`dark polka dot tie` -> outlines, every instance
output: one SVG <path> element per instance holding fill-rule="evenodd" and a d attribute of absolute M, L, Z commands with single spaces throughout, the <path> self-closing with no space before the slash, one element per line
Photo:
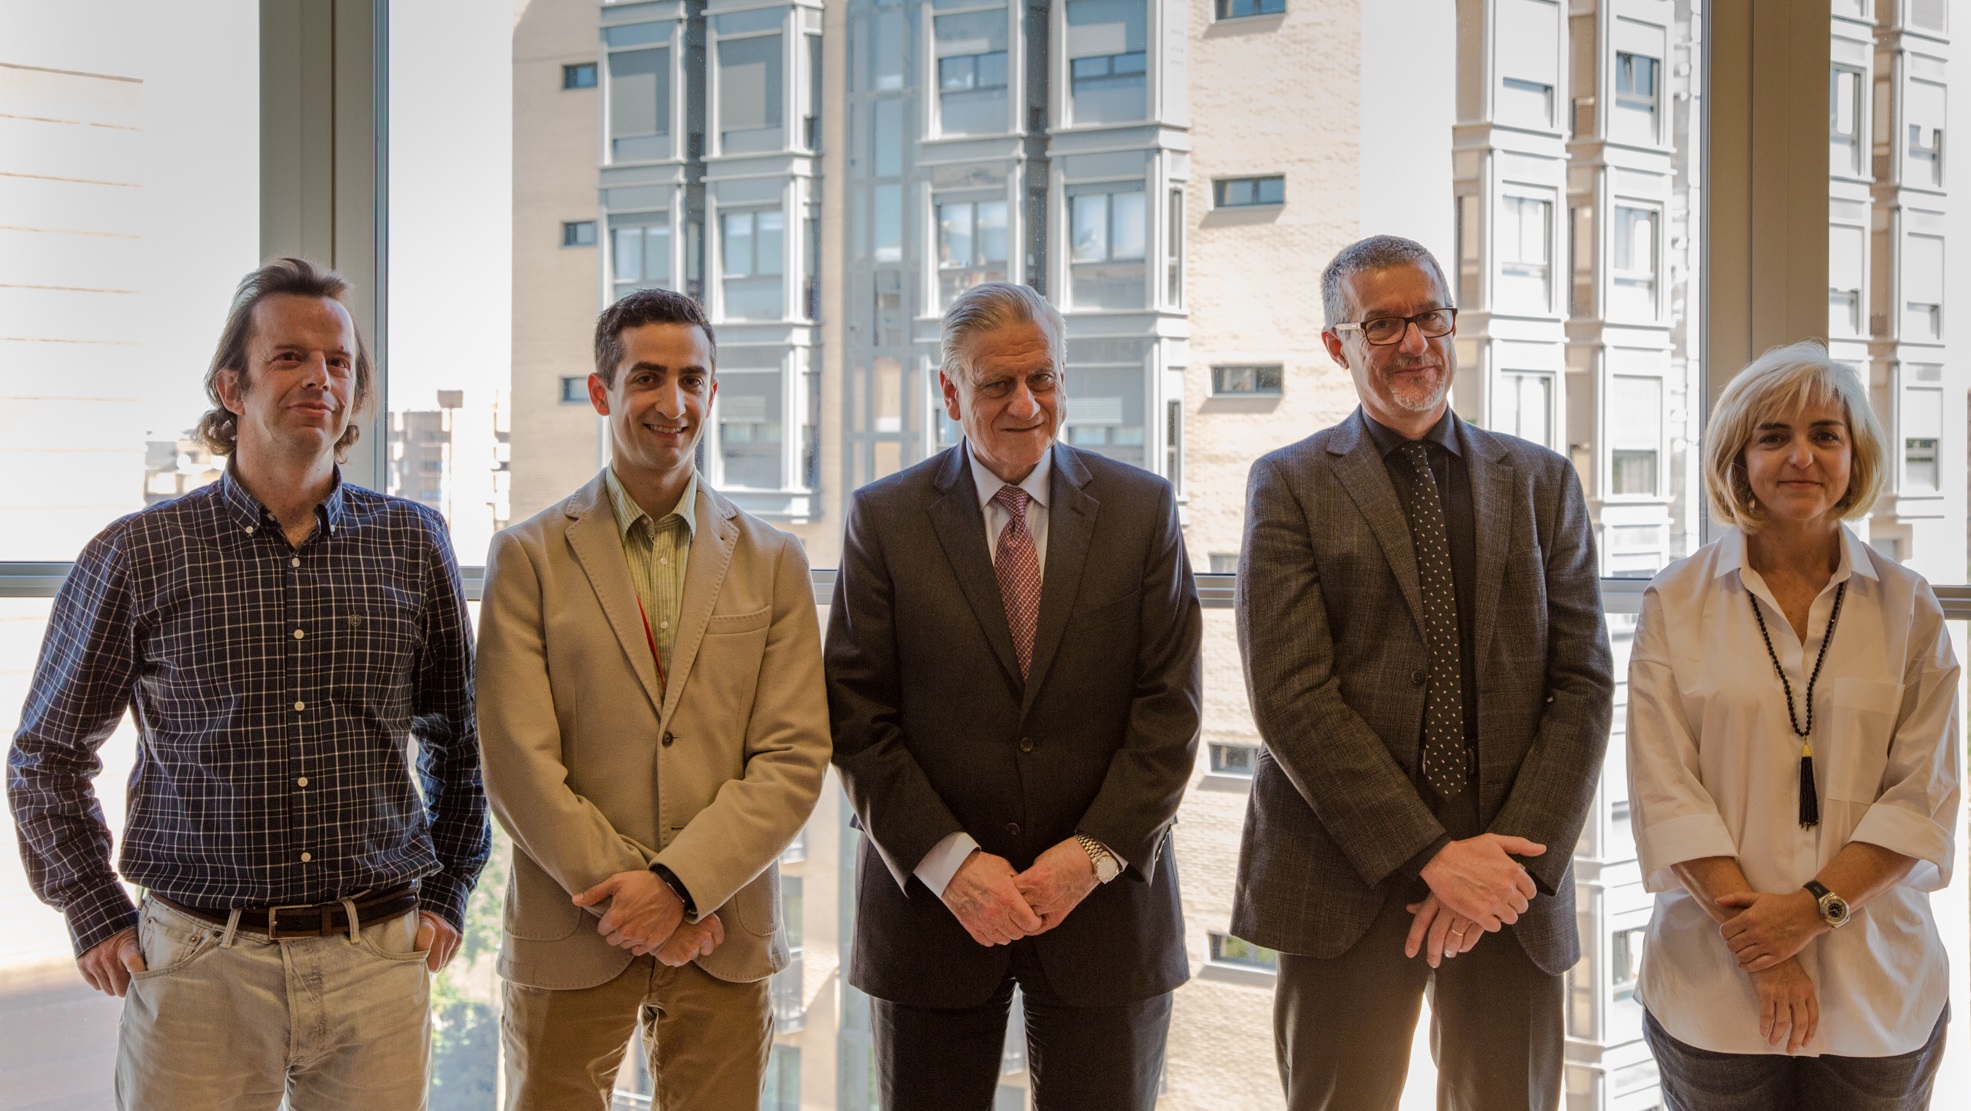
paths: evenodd
<path fill-rule="evenodd" d="M 1030 669 L 1041 589 L 1041 577 L 1034 540 L 1025 520 L 1025 511 L 1031 495 L 1017 487 L 1006 484 L 995 495 L 993 500 L 1007 511 L 1010 519 L 1000 533 L 995 556 L 995 571 L 1021 675 L 1025 679 Z"/>
<path fill-rule="evenodd" d="M 1458 611 L 1444 513 L 1425 444 L 1416 441 L 1403 446 L 1401 454 L 1412 475 L 1411 527 L 1419 571 L 1430 661 L 1426 697 L 1423 764 L 1426 780 L 1439 797 L 1450 800 L 1465 791 L 1467 776 L 1462 697 Z"/>

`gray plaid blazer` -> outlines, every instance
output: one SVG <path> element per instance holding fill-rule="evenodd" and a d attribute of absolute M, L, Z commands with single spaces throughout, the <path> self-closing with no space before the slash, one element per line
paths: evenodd
<path fill-rule="evenodd" d="M 1416 786 L 1428 659 L 1420 581 L 1408 522 L 1359 409 L 1342 423 L 1258 459 L 1250 475 L 1237 604 L 1237 628 L 1253 714 L 1262 739 L 1245 826 L 1231 931 L 1276 951 L 1336 957 L 1360 940 L 1388 898 L 1405 895 L 1402 866 L 1445 832 Z M 1542 891 L 1511 932 L 1539 968 L 1558 975 L 1579 959 L 1570 861 L 1598 780 L 1610 723 L 1613 683 L 1590 523 L 1579 484 L 1568 460 L 1542 447 L 1458 421 L 1476 517 L 1475 677 L 1478 688 L 1478 807 L 1484 828 L 1546 844 L 1545 855 L 1523 861 Z"/>

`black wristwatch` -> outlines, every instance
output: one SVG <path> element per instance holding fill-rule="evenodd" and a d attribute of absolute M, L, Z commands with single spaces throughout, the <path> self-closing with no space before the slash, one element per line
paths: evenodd
<path fill-rule="evenodd" d="M 1848 923 L 1851 913 L 1848 902 L 1816 880 L 1808 880 L 1804 886 L 1805 890 L 1816 899 L 1822 920 L 1831 928 L 1836 929 Z"/>

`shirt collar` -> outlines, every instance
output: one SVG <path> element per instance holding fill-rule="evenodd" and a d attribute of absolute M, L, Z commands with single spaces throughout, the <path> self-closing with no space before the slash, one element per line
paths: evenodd
<path fill-rule="evenodd" d="M 1837 566 L 1829 580 L 1829 585 L 1845 582 L 1852 574 L 1879 581 L 1879 575 L 1873 562 L 1871 549 L 1845 524 L 1840 529 L 1841 537 Z M 1734 525 L 1726 529 L 1719 539 L 1714 577 L 1720 577 L 1733 572 L 1739 572 L 1741 579 L 1748 568 L 1745 562 L 1745 532 Z"/>
<path fill-rule="evenodd" d="M 1420 438 L 1420 442 L 1437 444 L 1455 456 L 1462 456 L 1462 450 L 1457 430 L 1457 420 L 1451 408 L 1447 405 L 1438 422 Z M 1381 455 L 1387 457 L 1409 442 L 1404 436 L 1375 420 L 1365 409 L 1363 415 L 1369 434 Z"/>
<path fill-rule="evenodd" d="M 968 440 L 965 449 L 981 508 L 988 505 L 1006 483 L 992 472 L 972 451 Z M 1028 493 L 1033 502 L 1045 509 L 1049 499 L 1049 482 L 1051 474 L 1052 445 L 1029 474 L 1016 486 Z"/>
<path fill-rule="evenodd" d="M 626 537 L 637 520 L 650 517 L 624 487 L 612 466 L 605 469 L 605 481 L 620 536 Z M 698 489 L 698 477 L 694 469 L 686 487 L 673 507 L 663 518 L 651 519 L 653 528 L 674 516 L 683 522 L 688 536 L 695 536 L 695 506 Z"/>
<path fill-rule="evenodd" d="M 236 471 L 237 462 L 229 461 L 219 482 L 219 497 L 227 513 L 244 529 L 278 524 L 273 514 L 249 492 L 239 480 Z M 332 485 L 328 496 L 314 508 L 318 527 L 322 535 L 332 537 L 342 522 L 346 501 L 340 470 L 338 465 L 332 469 Z"/>

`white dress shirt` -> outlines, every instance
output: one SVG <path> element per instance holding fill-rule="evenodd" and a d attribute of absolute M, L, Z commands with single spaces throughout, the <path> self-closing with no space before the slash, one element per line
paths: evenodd
<path fill-rule="evenodd" d="M 1843 527 L 1838 568 L 1811 607 L 1803 644 L 1757 572 L 1745 564 L 1745 536 L 1735 529 L 1659 574 L 1646 592 L 1629 670 L 1627 744 L 1633 827 L 1646 888 L 1657 894 L 1644 949 L 1638 993 L 1657 1021 L 1677 1040 L 1713 1053 L 1783 1053 L 1759 1035 L 1756 991 L 1701 905 L 1684 889 L 1671 866 L 1703 857 L 1735 857 L 1754 891 L 1796 892 L 1853 840 L 1878 845 L 1919 861 L 1906 879 L 1855 912 L 1850 922 L 1811 941 L 1797 958 L 1817 986 L 1819 1029 L 1801 1053 L 1888 1057 L 1924 1046 L 1948 997 L 1947 957 L 1933 918 L 1929 893 L 1947 885 L 1954 860 L 1953 828 L 1960 797 L 1958 671 L 1940 605 L 1922 577 L 1875 552 Z M 1782 690 L 1746 595 L 1755 597 L 1804 724 L 1804 694 L 1841 583 L 1846 593 L 1813 697 L 1812 746 L 1821 820 L 1812 830 L 1798 824 L 1800 739 L 1792 732 Z"/>
<path fill-rule="evenodd" d="M 971 835 L 961 830 L 946 836 L 922 858 L 912 873 L 933 892 L 940 896 L 954 874 L 979 844 Z M 1024 518 L 1033 541 L 1038 567 L 1044 581 L 1047 553 L 1049 484 L 1051 475 L 1052 447 L 1018 486 L 1030 496 Z M 1000 537 L 1010 519 L 1010 513 L 993 499 L 1006 483 L 994 474 L 971 450 L 968 442 L 965 449 L 985 523 L 987 547 L 996 564 Z M 1123 866 L 1122 858 L 1116 857 L 1118 867 Z"/>

